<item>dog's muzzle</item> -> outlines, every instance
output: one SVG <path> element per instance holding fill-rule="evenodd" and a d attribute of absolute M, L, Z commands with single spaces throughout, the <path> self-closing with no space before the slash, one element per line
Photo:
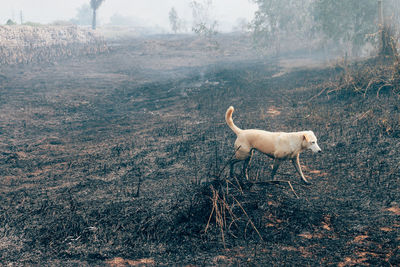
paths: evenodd
<path fill-rule="evenodd" d="M 309 148 L 313 151 L 311 152 L 317 153 L 321 153 L 322 151 L 320 147 L 316 144 L 313 145 Z"/>

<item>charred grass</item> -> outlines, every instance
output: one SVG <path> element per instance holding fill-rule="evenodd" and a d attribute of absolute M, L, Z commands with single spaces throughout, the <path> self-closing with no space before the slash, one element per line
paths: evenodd
<path fill-rule="evenodd" d="M 74 62 L 63 65 L 43 68 L 39 70 L 24 69 L 23 74 L 4 71 L 0 103 L 2 107 L 0 145 L 1 182 L 0 251 L 2 264 L 82 265 L 187 264 L 202 265 L 235 264 L 276 265 L 399 265 L 399 132 L 399 95 L 396 87 L 380 88 L 387 82 L 366 74 L 373 65 L 300 70 L 273 77 L 281 71 L 274 62 L 253 62 L 229 63 L 194 69 L 187 78 L 137 84 L 132 77 L 124 76 L 104 64 L 104 73 L 114 73 L 112 77 L 82 81 L 82 76 L 59 77 L 53 75 L 66 72 Z M 286 183 L 268 183 L 270 160 L 258 153 L 254 153 L 247 182 L 239 173 L 229 179 L 226 164 L 233 152 L 234 135 L 224 123 L 224 113 L 229 105 L 235 106 L 234 120 L 241 128 L 260 128 L 275 131 L 293 131 L 312 129 L 318 137 L 323 153 L 317 156 L 306 152 L 301 157 L 304 172 L 314 184 L 305 187 L 289 164 L 283 164 L 277 175 L 281 181 L 290 181 L 293 189 Z M 391 65 L 378 65 L 379 72 L 388 76 Z M 111 54 L 107 60 L 117 59 Z M 130 64 L 121 67 L 130 70 Z M 371 77 L 378 80 L 370 84 Z"/>

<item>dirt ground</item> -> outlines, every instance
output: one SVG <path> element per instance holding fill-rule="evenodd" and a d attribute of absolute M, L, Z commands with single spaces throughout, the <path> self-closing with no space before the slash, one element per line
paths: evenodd
<path fill-rule="evenodd" d="M 108 265 L 112 266 L 147 265 L 292 265 L 318 266 L 323 265 L 352 266 L 356 265 L 389 266 L 400 265 L 400 157 L 399 96 L 397 92 L 382 90 L 378 98 L 375 93 L 337 92 L 319 94 L 326 83 L 340 79 L 346 70 L 340 66 L 322 67 L 311 54 L 302 57 L 288 56 L 280 59 L 264 57 L 251 49 L 250 39 L 227 36 L 219 40 L 219 46 L 207 46 L 206 42 L 192 38 L 168 38 L 134 39 L 111 44 L 109 53 L 46 64 L 0 67 L 0 263 L 6 265 Z M 281 183 L 268 183 L 271 160 L 256 152 L 253 157 L 247 182 L 238 172 L 230 181 L 225 165 L 233 153 L 234 133 L 225 125 L 224 114 L 229 105 L 235 106 L 234 121 L 240 128 L 258 128 L 273 131 L 314 130 L 323 154 L 303 153 L 300 158 L 305 173 L 313 185 L 304 185 L 289 162 L 284 163 L 276 176 Z"/>

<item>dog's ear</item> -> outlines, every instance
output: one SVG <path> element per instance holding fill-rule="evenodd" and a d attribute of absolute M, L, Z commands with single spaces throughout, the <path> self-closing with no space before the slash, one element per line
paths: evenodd
<path fill-rule="evenodd" d="M 303 140 L 306 140 L 304 141 L 309 142 L 310 140 L 309 136 L 307 135 L 309 134 L 304 134 L 303 136 Z"/>

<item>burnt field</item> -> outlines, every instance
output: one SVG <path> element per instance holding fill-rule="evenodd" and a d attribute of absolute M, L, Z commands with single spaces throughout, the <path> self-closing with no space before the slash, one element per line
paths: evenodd
<path fill-rule="evenodd" d="M 223 41 L 217 50 L 190 38 L 186 39 L 132 40 L 110 46 L 110 52 L 101 55 L 77 58 L 51 64 L 0 67 L 0 264 L 32 265 L 99 265 L 124 266 L 144 264 L 153 265 L 308 265 L 312 266 L 325 265 L 351 266 L 356 265 L 393 266 L 400 264 L 400 155 L 400 105 L 399 92 L 384 82 L 385 71 L 390 73 L 392 66 L 382 67 L 379 80 L 367 76 L 382 63 L 372 60 L 347 66 L 309 67 L 309 57 L 290 57 L 280 61 L 270 58 L 261 58 L 247 50 L 245 41 L 232 38 Z M 234 121 L 240 128 L 258 128 L 273 131 L 314 130 L 323 153 L 317 155 L 306 152 L 299 156 L 304 173 L 313 185 L 304 185 L 289 162 L 284 162 L 275 177 L 281 182 L 269 183 L 271 160 L 260 153 L 254 152 L 247 182 L 238 172 L 234 178 L 229 178 L 226 164 L 233 154 L 234 134 L 225 123 L 224 114 L 229 105 L 235 106 Z"/>

